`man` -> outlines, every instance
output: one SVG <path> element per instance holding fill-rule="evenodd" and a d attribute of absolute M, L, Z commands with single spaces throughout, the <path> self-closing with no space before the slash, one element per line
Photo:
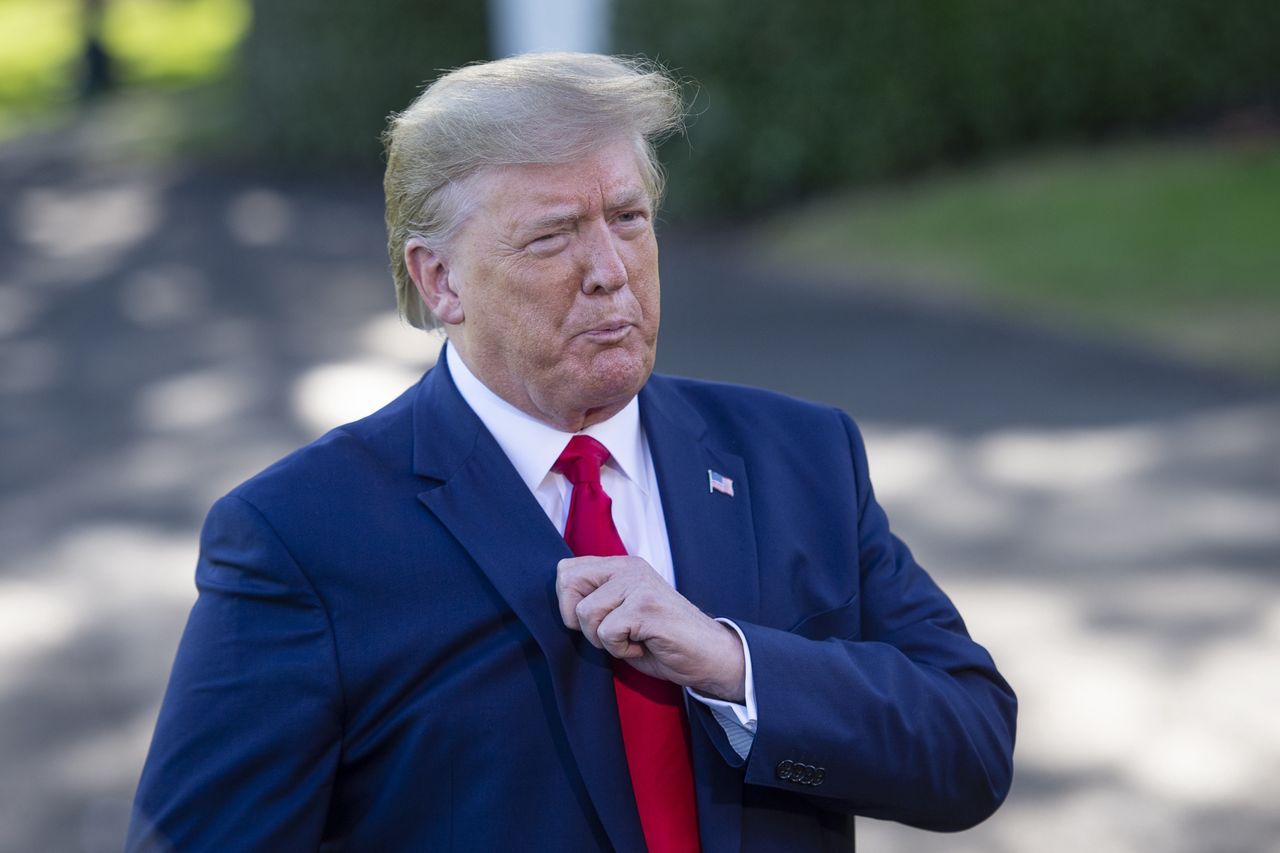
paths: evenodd
<path fill-rule="evenodd" d="M 138 794 L 129 844 L 137 849 L 222 850 L 850 850 L 853 813 L 949 831 L 980 822 L 1000 804 L 1010 784 L 1015 698 L 946 598 L 889 530 L 871 491 L 861 439 L 843 413 L 756 390 L 651 376 L 659 323 L 658 257 L 652 222 L 662 188 L 652 142 L 680 124 L 676 85 L 659 71 L 603 56 L 542 54 L 472 66 L 444 75 L 390 125 L 386 182 L 389 245 L 401 310 L 417 326 L 443 325 L 449 340 L 439 364 L 397 401 L 282 460 L 216 503 L 205 526 L 197 578 L 200 594 L 185 632 Z"/>

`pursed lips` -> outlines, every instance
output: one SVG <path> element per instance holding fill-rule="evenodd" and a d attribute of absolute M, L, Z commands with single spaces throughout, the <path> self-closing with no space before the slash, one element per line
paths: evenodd
<path fill-rule="evenodd" d="M 611 319 L 593 326 L 579 334 L 595 342 L 606 343 L 612 343 L 622 340 L 631 330 L 635 326 L 632 322 L 622 319 Z"/>

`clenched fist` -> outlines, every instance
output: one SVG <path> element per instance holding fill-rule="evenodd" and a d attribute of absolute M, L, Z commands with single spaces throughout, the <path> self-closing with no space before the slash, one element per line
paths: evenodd
<path fill-rule="evenodd" d="M 745 699 L 745 660 L 741 640 L 732 628 L 711 618 L 674 590 L 644 560 L 633 556 L 567 558 L 558 563 L 556 589 L 561 616 L 567 628 L 581 631 L 591 644 L 628 663 L 645 674 L 691 688 L 709 697 L 740 703 Z"/>

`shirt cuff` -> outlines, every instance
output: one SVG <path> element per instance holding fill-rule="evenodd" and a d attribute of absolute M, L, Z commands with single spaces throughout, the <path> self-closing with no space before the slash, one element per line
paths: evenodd
<path fill-rule="evenodd" d="M 745 703 L 735 703 L 708 697 L 690 688 L 686 688 L 687 694 L 693 699 L 707 706 L 724 731 L 727 739 L 737 754 L 745 760 L 752 746 L 757 726 L 757 709 L 750 649 L 745 637 L 736 624 L 728 619 L 721 618 L 716 620 L 733 629 L 741 641 L 744 654 L 745 681 L 744 690 Z"/>

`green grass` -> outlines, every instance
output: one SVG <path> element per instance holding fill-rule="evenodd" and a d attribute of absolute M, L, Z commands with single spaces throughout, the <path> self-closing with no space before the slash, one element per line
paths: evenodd
<path fill-rule="evenodd" d="M 114 59 L 119 82 L 127 87 L 188 86 L 215 80 L 229 69 L 250 20 L 250 0 L 112 0 L 107 4 L 102 39 Z M 81 41 L 80 0 L 0 0 L 0 139 L 69 112 L 77 95 Z"/>
<path fill-rule="evenodd" d="M 977 171 L 923 180 L 908 186 L 831 199 L 779 217 L 764 228 L 763 244 L 785 262 L 867 273 L 961 293 L 1005 307 L 1144 339 L 1199 359 L 1269 376 L 1280 377 L 1280 144 L 1273 142 L 1233 145 L 1191 144 L 1148 145 L 1040 156 Z"/>

